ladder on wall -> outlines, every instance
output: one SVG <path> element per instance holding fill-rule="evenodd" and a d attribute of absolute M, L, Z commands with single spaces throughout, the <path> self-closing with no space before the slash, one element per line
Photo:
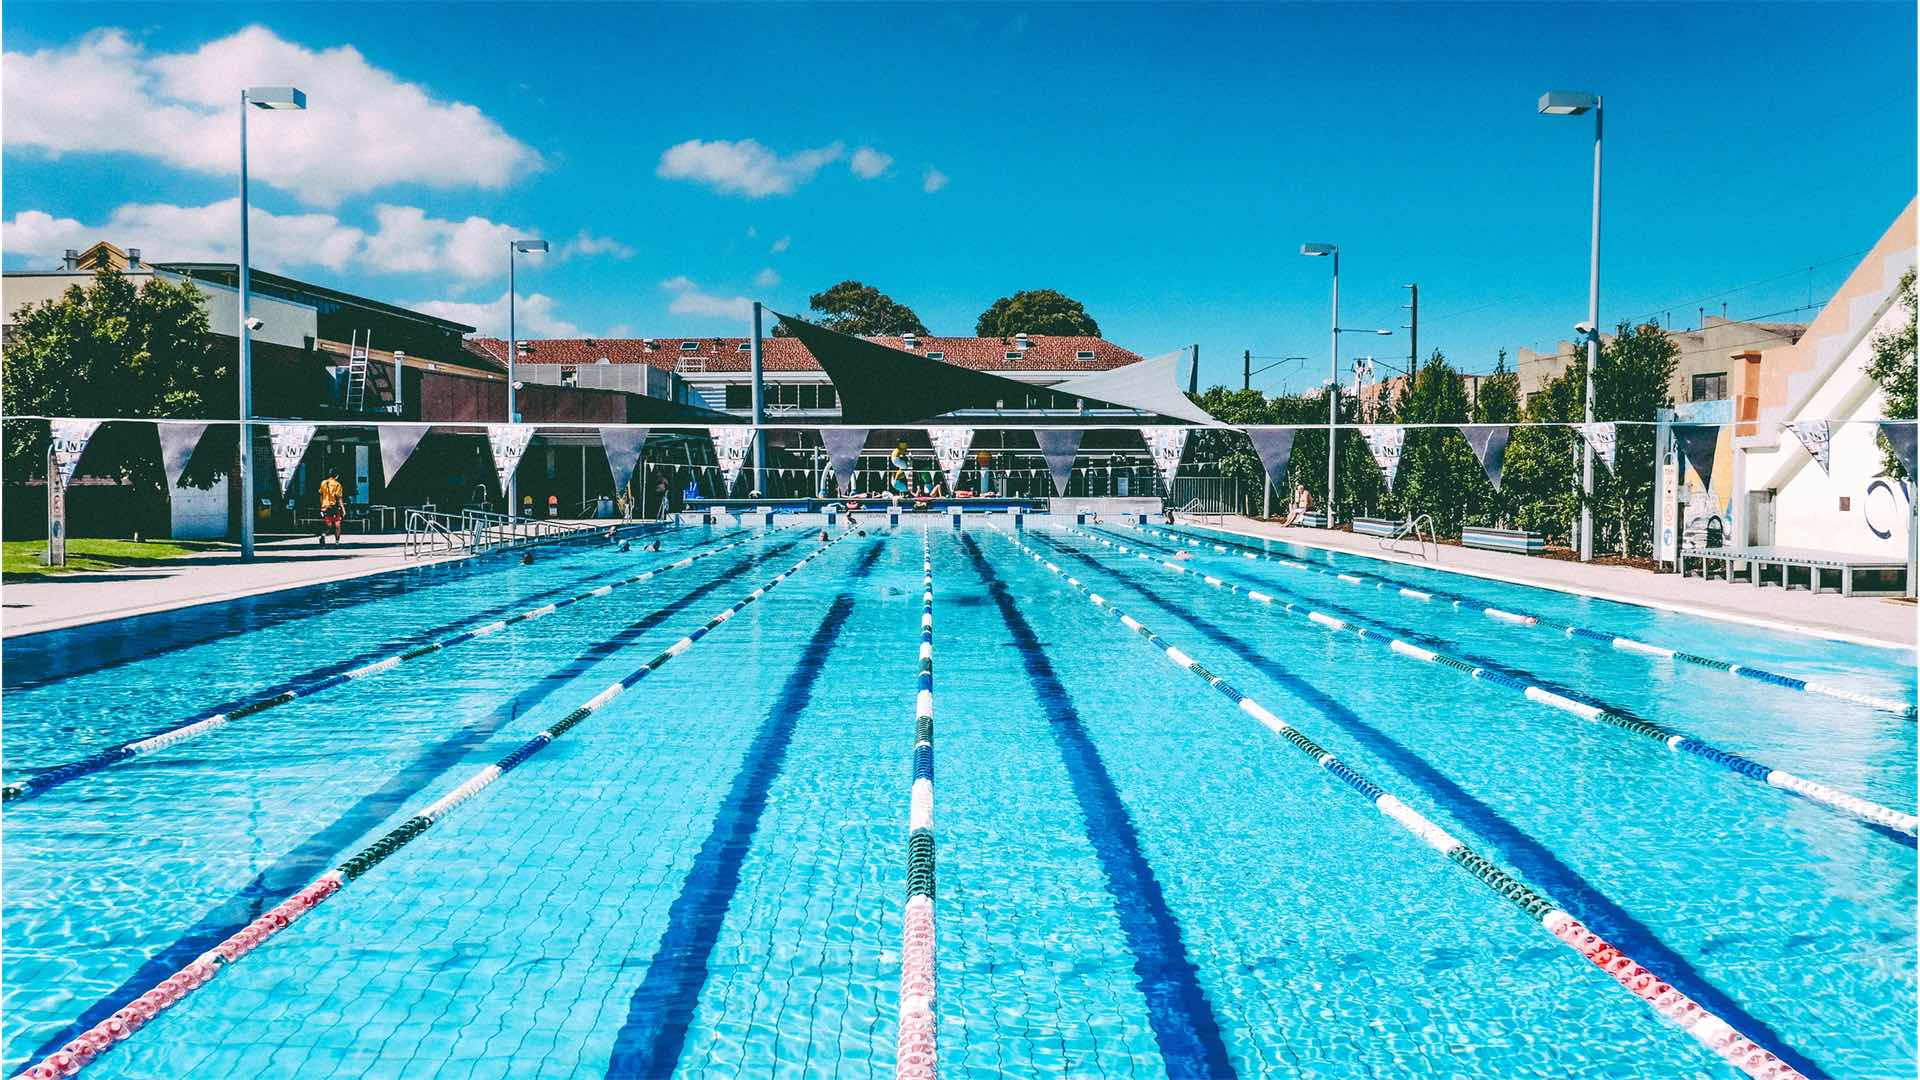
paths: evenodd
<path fill-rule="evenodd" d="M 369 351 L 371 343 L 371 329 L 364 332 L 357 330 L 353 331 L 347 373 L 346 398 L 346 409 L 354 414 L 365 410 L 369 374 Z"/>

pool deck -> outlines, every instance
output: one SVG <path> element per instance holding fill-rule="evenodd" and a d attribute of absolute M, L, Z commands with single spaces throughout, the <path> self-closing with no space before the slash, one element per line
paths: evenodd
<path fill-rule="evenodd" d="M 1883 647 L 1914 649 L 1918 609 L 1912 600 L 1852 597 L 1706 580 L 1615 565 L 1598 565 L 1442 545 L 1436 562 L 1381 550 L 1379 537 L 1280 525 L 1251 518 L 1227 517 L 1224 525 L 1194 524 L 1333 551 L 1697 615 Z"/>
<path fill-rule="evenodd" d="M 111 571 L 78 571 L 0 586 L 0 636 L 11 637 L 393 571 L 437 560 L 404 558 L 401 535 L 346 536 L 342 544 L 319 547 L 310 535 L 257 544 L 255 561 L 242 562 L 236 549 L 220 548 L 176 559 Z"/>

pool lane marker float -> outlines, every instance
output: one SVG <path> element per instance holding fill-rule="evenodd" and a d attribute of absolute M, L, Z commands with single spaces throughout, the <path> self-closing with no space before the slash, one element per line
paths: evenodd
<path fill-rule="evenodd" d="M 895 1076 L 900 1080 L 933 1080 L 937 1075 L 935 996 L 935 850 L 933 828 L 933 582 L 930 543 L 923 530 L 923 609 L 921 615 L 910 808 L 907 886 L 908 895 L 903 920 L 899 1013 Z"/>
<path fill-rule="evenodd" d="M 1912 719 L 1920 712 L 1917 704 L 1861 693 L 1847 688 L 1695 654 L 1565 622 L 1545 615 L 1514 613 L 1495 608 L 1461 594 L 1436 589 L 1431 592 L 1410 588 L 1396 580 L 1360 571 L 1341 573 L 1277 555 L 1244 543 L 1217 540 L 1209 533 L 1204 542 L 1184 534 L 1163 532 L 1134 525 L 1130 528 L 1195 547 L 1210 546 L 1217 552 L 1268 561 L 1357 584 L 1371 579 L 1379 591 L 1391 590 L 1413 599 L 1442 599 L 1457 608 L 1473 609 L 1502 622 L 1559 631 L 1568 639 L 1630 653 L 1668 659 L 1791 690 L 1828 697 Z"/>
<path fill-rule="evenodd" d="M 236 962 L 413 841 L 454 810 L 540 752 L 623 693 L 693 645 L 853 533 L 847 529 L 730 606 L 496 762 L 478 771 L 440 798 L 147 991 L 128 1005 L 16 1076 L 28 1080 L 53 1080 L 74 1075 L 116 1044 L 123 1041 Z"/>
<path fill-rule="evenodd" d="M 306 697 L 389 670 L 411 660 L 504 630 L 515 624 L 541 618 L 560 609 L 681 568 L 749 542 L 763 534 L 756 534 L 527 611 L 488 623 L 435 642 L 425 643 L 345 672 L 334 674 L 224 711 L 190 721 L 158 733 L 112 747 L 76 761 L 51 767 L 0 789 L 0 803 L 29 798 L 114 765 L 208 734 L 233 722 Z"/>
<path fill-rule="evenodd" d="M 1347 765 L 1308 736 L 1245 695 L 1017 538 L 995 527 L 995 531 L 1099 609 L 1120 622 L 1174 664 L 1196 676 L 1374 805 L 1380 812 L 1521 911 L 1565 945 L 1613 978 L 1615 982 L 1726 1062 L 1750 1076 L 1770 1080 L 1805 1080 L 1802 1074 L 1585 927 L 1549 897 L 1543 895 Z"/>
<path fill-rule="evenodd" d="M 1721 767 L 1737 775 L 1787 791 L 1869 823 L 1912 836 L 1920 835 L 1920 817 L 1884 806 L 1785 771 L 1769 767 L 1661 724 L 1613 711 L 1389 635 L 1377 629 L 1308 608 L 1282 597 L 1295 595 L 1276 588 L 1280 597 L 1225 581 L 1160 556 L 1082 530 L 1070 529 L 1073 533 L 1179 573 L 1199 577 L 1205 584 L 1240 595 L 1255 603 L 1299 615 L 1334 632 L 1347 631 L 1362 639 L 1379 642 L 1392 652 L 1411 659 L 1454 669 L 1477 681 L 1509 689 L 1538 704 L 1639 735 Z"/>

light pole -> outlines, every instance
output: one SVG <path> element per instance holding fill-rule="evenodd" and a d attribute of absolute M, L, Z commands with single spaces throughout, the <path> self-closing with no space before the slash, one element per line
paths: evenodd
<path fill-rule="evenodd" d="M 249 206 L 247 151 L 247 115 L 249 106 L 274 110 L 305 110 L 307 96 L 296 87 L 249 87 L 241 92 L 239 182 L 240 237 L 237 280 L 238 296 L 238 334 L 239 460 L 241 512 L 240 535 L 242 560 L 253 560 L 255 547 L 255 521 L 251 413 L 251 337 L 254 325 L 250 312 L 250 283 Z"/>
<path fill-rule="evenodd" d="M 515 257 L 517 253 L 546 253 L 549 249 L 549 243 L 540 239 L 509 240 L 509 281 L 508 300 L 509 328 L 507 347 L 507 423 L 519 423 L 516 396 L 518 384 L 515 373 L 518 350 L 517 330 L 515 318 L 516 288 Z M 511 521 L 517 514 L 517 462 L 515 471 L 508 475 L 506 484 L 507 516 Z"/>
<path fill-rule="evenodd" d="M 1339 383 L 1338 360 L 1339 335 L 1343 333 L 1358 333 L 1388 336 L 1392 334 L 1392 329 L 1346 328 L 1339 326 L 1339 296 L 1338 283 L 1339 251 L 1338 244 L 1310 243 L 1301 245 L 1300 255 L 1312 257 L 1330 256 L 1332 260 L 1332 305 L 1330 374 L 1327 383 L 1327 393 L 1329 401 L 1328 444 L 1328 494 L 1325 509 L 1325 528 L 1335 528 L 1336 516 L 1337 408 Z"/>
<path fill-rule="evenodd" d="M 1595 419 L 1595 370 L 1597 366 L 1599 345 L 1598 305 L 1601 227 L 1602 131 L 1603 110 L 1601 96 L 1588 92 L 1550 91 L 1539 97 L 1538 112 L 1543 115 L 1580 115 L 1590 111 L 1594 114 L 1593 169 L 1588 318 L 1586 324 L 1587 352 L 1584 417 L 1589 430 Z M 1593 454 L 1590 441 L 1582 438 L 1582 491 L 1579 556 L 1582 562 L 1591 561 L 1593 542 L 1592 502 L 1594 487 Z"/>

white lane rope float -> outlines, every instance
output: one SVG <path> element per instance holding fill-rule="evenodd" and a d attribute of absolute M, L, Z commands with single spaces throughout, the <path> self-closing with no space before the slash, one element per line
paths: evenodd
<path fill-rule="evenodd" d="M 1242 693 L 1020 540 L 995 527 L 995 531 L 1103 612 L 1119 621 L 1171 662 L 1210 685 L 1242 711 L 1260 722 L 1374 805 L 1377 810 L 1523 912 L 1554 937 L 1613 978 L 1615 982 L 1726 1062 L 1752 1077 L 1768 1080 L 1805 1080 L 1802 1074 L 1584 926 L 1552 899 L 1540 893 L 1344 763 L 1308 736 Z"/>
<path fill-rule="evenodd" d="M 1914 719 L 1918 710 L 1915 702 L 1901 701 L 1730 661 L 1700 655 L 1570 623 L 1546 615 L 1511 612 L 1496 608 L 1467 596 L 1438 589 L 1429 591 L 1412 588 L 1396 580 L 1363 571 L 1341 571 L 1275 555 L 1246 543 L 1218 540 L 1209 532 L 1204 542 L 1186 534 L 1163 532 L 1134 525 L 1132 529 L 1195 547 L 1210 546 L 1218 553 L 1270 561 L 1356 585 L 1373 582 L 1376 589 L 1418 600 L 1441 600 L 1454 607 L 1477 611 L 1504 623 L 1552 630 L 1583 644 L 1678 662 L 1796 691 L 1828 697 Z"/>
<path fill-rule="evenodd" d="M 930 541 L 923 529 L 923 608 L 921 613 L 909 825 L 907 898 L 903 920 L 900 991 L 895 1075 L 900 1080 L 933 1080 L 937 1075 L 935 996 L 935 849 L 933 829 L 933 582 Z"/>
<path fill-rule="evenodd" d="M 25 1080 L 52 1080 L 73 1075 L 261 945 L 417 838 L 447 815 L 592 716 L 597 711 L 693 645 L 853 533 L 847 529 L 677 641 L 496 762 L 479 770 L 440 798 L 147 991 L 125 1007 L 16 1076 Z"/>
<path fill-rule="evenodd" d="M 1293 602 L 1304 598 L 1275 587 L 1278 596 L 1230 582 L 1149 552 L 1077 529 L 1070 531 L 1128 555 L 1201 580 L 1204 584 L 1227 591 L 1260 605 L 1302 617 L 1333 634 L 1350 633 L 1363 640 L 1376 643 L 1401 657 L 1454 669 L 1477 681 L 1516 692 L 1534 703 L 1636 734 L 1719 766 L 1732 773 L 1789 792 L 1861 820 L 1911 836 L 1920 835 L 1920 816 L 1896 810 L 1786 771 L 1770 767 L 1667 726 L 1609 709 L 1402 639 L 1359 622 L 1351 612 L 1327 613 Z"/>
<path fill-rule="evenodd" d="M 314 680 L 227 710 L 191 720 L 157 733 L 117 745 L 80 759 L 48 768 L 0 789 L 0 802 L 12 802 L 36 796 L 81 777 L 219 730 L 232 722 L 383 672 L 415 659 L 500 632 L 516 624 L 541 618 L 582 601 L 603 596 L 621 587 L 646 581 L 662 574 L 685 567 L 751 541 L 769 533 L 752 535 L 527 611 L 480 625 L 437 641 L 421 644 L 353 669 Z"/>

